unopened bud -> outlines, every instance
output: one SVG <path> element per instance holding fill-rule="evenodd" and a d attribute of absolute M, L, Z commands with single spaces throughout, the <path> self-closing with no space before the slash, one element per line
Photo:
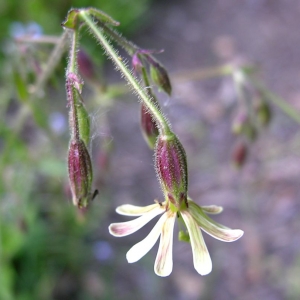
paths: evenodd
<path fill-rule="evenodd" d="M 150 149 L 154 149 L 157 138 L 159 134 L 158 128 L 157 128 L 156 124 L 151 115 L 148 111 L 144 104 L 142 104 L 141 107 L 141 129 L 145 140 L 150 148 Z"/>
<path fill-rule="evenodd" d="M 234 147 L 232 153 L 232 161 L 235 167 L 239 168 L 243 166 L 246 160 L 248 152 L 248 149 L 246 143 L 243 141 L 239 141 Z"/>
<path fill-rule="evenodd" d="M 180 207 L 183 202 L 187 204 L 187 189 L 188 183 L 187 168 L 187 164 L 185 151 L 182 145 L 177 137 L 174 134 L 166 136 L 164 135 L 160 135 L 157 140 L 155 151 L 155 162 L 157 174 L 161 184 L 163 190 L 167 198 L 166 200 L 172 202 L 176 207 Z"/>
<path fill-rule="evenodd" d="M 150 74 L 153 81 L 157 86 L 169 95 L 171 95 L 172 88 L 168 74 L 165 68 L 159 63 L 155 61 L 150 60 Z"/>
<path fill-rule="evenodd" d="M 91 193 L 92 178 L 93 178 L 91 161 L 90 156 L 84 143 L 82 140 L 71 140 L 69 148 L 68 159 L 68 167 L 70 187 L 71 188 L 73 204 L 79 208 L 83 208 L 87 206 L 92 199 L 96 196 L 97 192 Z"/>
<path fill-rule="evenodd" d="M 83 50 L 81 49 L 78 51 L 77 58 L 79 72 L 84 78 L 91 81 L 92 82 L 96 82 L 97 80 L 97 76 L 95 70 L 94 65 L 91 59 L 87 53 Z"/>

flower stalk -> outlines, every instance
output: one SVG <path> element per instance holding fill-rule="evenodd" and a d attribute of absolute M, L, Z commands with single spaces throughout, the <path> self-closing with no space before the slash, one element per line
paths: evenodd
<path fill-rule="evenodd" d="M 84 23 L 100 43 L 106 54 L 110 58 L 142 102 L 144 117 L 151 114 L 151 122 L 147 122 L 147 126 L 151 123 L 152 129 L 157 127 L 159 132 L 150 131 L 146 133 L 157 135 L 155 146 L 155 168 L 164 196 L 165 200 L 145 207 L 140 207 L 127 204 L 116 208 L 119 214 L 130 216 L 137 216 L 137 218 L 128 222 L 114 223 L 109 226 L 109 230 L 112 235 L 120 237 L 134 233 L 155 217 L 161 215 L 156 225 L 144 239 L 130 249 L 126 256 L 129 263 L 137 261 L 149 251 L 160 237 L 159 247 L 154 266 L 155 273 L 160 276 L 168 276 L 172 272 L 173 264 L 172 248 L 175 219 L 179 219 L 183 225 L 181 236 L 183 240 L 190 242 L 193 253 L 194 266 L 198 273 L 202 275 L 208 274 L 212 268 L 211 260 L 200 229 L 220 240 L 228 242 L 235 241 L 243 235 L 243 231 L 230 229 L 210 219 L 207 214 L 214 214 L 222 212 L 222 208 L 215 206 L 205 206 L 201 207 L 188 198 L 188 174 L 186 154 L 184 148 L 178 138 L 171 130 L 169 123 L 161 111 L 156 99 L 151 90 L 145 65 L 146 63 L 150 69 L 150 75 L 153 82 L 167 93 L 171 94 L 171 86 L 167 72 L 162 65 L 151 56 L 152 51 L 141 49 L 124 39 L 114 31 L 109 28 L 106 24 L 114 26 L 118 24 L 108 16 L 99 11 L 88 9 L 70 10 L 65 26 L 76 31 L 79 24 Z M 91 195 L 90 190 L 92 176 L 89 157 L 83 141 L 74 99 L 74 95 L 81 94 L 82 83 L 76 72 L 76 61 L 70 58 L 69 66 L 67 74 L 67 91 L 72 115 L 70 124 L 72 129 L 70 156 L 74 163 L 69 169 L 71 183 L 75 183 L 75 202 L 80 197 L 87 200 L 81 201 L 81 205 L 86 206 Z M 143 87 L 124 62 L 109 41 L 106 35 L 115 40 L 132 56 L 134 71 L 141 74 L 145 87 Z M 76 34 L 74 34 L 72 46 L 74 58 L 76 55 Z M 78 174 L 83 178 L 72 177 L 73 173 Z M 93 18 L 98 20 L 97 26 Z"/>
<path fill-rule="evenodd" d="M 100 43 L 106 52 L 106 53 L 113 62 L 117 68 L 122 74 L 138 96 L 143 102 L 153 117 L 156 121 L 159 128 L 159 131 L 165 135 L 171 134 L 171 130 L 167 120 L 166 119 L 147 94 L 137 79 L 119 57 L 118 53 L 107 39 L 102 28 L 96 26 L 88 12 L 83 10 L 79 13 L 81 18 L 89 28 L 92 33 L 97 39 Z"/>
<path fill-rule="evenodd" d="M 66 76 L 66 85 L 67 101 L 69 109 L 69 124 L 71 136 L 68 157 L 68 169 L 70 186 L 72 194 L 72 198 L 73 204 L 79 208 L 86 208 L 90 202 L 98 193 L 98 191 L 91 192 L 93 178 L 92 165 L 88 148 L 90 133 L 90 124 L 89 117 L 80 94 L 82 90 L 83 82 L 77 73 L 77 59 L 78 31 L 72 29 L 68 29 L 71 39 L 71 43 L 69 61 Z"/>

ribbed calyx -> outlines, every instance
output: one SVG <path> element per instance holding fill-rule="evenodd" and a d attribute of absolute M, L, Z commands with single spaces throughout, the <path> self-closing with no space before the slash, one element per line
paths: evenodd
<path fill-rule="evenodd" d="M 172 89 L 170 81 L 168 74 L 166 70 L 160 63 L 151 61 L 150 68 L 150 74 L 153 81 L 157 86 L 169 95 L 171 95 Z"/>
<path fill-rule="evenodd" d="M 166 197 L 166 200 L 171 202 L 173 204 L 178 208 L 182 207 L 183 204 L 187 205 L 187 189 L 188 185 L 187 164 L 186 156 L 185 151 L 182 145 L 179 140 L 173 133 L 169 135 L 159 135 L 156 145 L 155 152 L 155 162 L 157 174 Z"/>
<path fill-rule="evenodd" d="M 92 170 L 91 159 L 84 142 L 80 140 L 71 140 L 69 148 L 68 159 L 68 164 L 69 178 L 72 195 L 73 200 L 73 204 L 80 208 L 86 207 L 89 203 L 95 196 L 91 192 L 91 188 L 93 175 Z"/>

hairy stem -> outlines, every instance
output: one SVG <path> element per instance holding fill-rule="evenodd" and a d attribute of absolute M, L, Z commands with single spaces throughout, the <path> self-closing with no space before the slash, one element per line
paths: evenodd
<path fill-rule="evenodd" d="M 133 43 L 129 41 L 125 38 L 120 35 L 119 33 L 114 30 L 110 28 L 100 21 L 99 21 L 98 25 L 103 29 L 105 33 L 116 41 L 120 46 L 124 48 L 129 55 L 133 55 L 134 53 L 140 49 L 138 46 Z"/>
<path fill-rule="evenodd" d="M 83 21 L 84 21 L 91 31 L 99 41 L 109 57 L 124 76 L 128 82 L 144 103 L 156 121 L 158 125 L 160 133 L 164 135 L 172 135 L 170 128 L 167 121 L 163 115 L 150 98 L 141 86 L 137 79 L 133 76 L 131 72 L 118 55 L 116 51 L 110 43 L 105 36 L 102 28 L 98 28 L 93 21 L 86 11 L 81 11 L 80 15 Z"/>
<path fill-rule="evenodd" d="M 75 74 L 77 70 L 77 49 L 78 35 L 78 31 L 74 30 L 67 30 L 70 31 L 71 37 L 71 45 L 68 65 L 66 77 L 66 89 L 68 105 L 70 106 L 70 120 L 71 138 L 76 140 L 80 140 L 79 133 L 79 128 L 75 102 L 74 93 L 78 91 L 74 91 L 75 87 L 74 88 L 74 83 L 70 76 L 71 74 Z"/>

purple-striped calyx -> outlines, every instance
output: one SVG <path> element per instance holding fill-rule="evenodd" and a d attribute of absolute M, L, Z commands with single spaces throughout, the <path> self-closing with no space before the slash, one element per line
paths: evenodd
<path fill-rule="evenodd" d="M 171 202 L 177 209 L 183 206 L 187 206 L 187 189 L 188 185 L 187 164 L 186 156 L 185 151 L 182 145 L 177 137 L 173 133 L 168 135 L 159 135 L 156 145 L 155 152 L 155 163 L 157 174 L 167 201 L 168 203 Z"/>
<path fill-rule="evenodd" d="M 87 207 L 90 201 L 94 199 L 98 192 L 96 189 L 94 193 L 91 193 L 91 188 L 93 176 L 90 156 L 88 152 L 84 142 L 80 139 L 73 139 L 70 143 L 68 157 L 68 168 L 70 185 L 72 196 L 73 204 L 79 208 Z"/>

